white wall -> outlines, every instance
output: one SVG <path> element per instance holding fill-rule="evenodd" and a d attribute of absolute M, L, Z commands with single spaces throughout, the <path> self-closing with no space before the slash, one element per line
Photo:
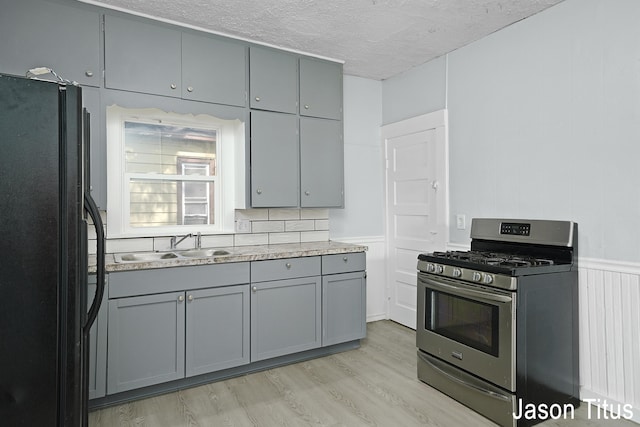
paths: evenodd
<path fill-rule="evenodd" d="M 416 69 L 411 79 L 401 75 L 383 82 L 383 123 L 436 110 L 446 105 L 449 115 L 451 245 L 466 245 L 469 241 L 469 230 L 455 230 L 454 215 L 570 219 L 579 222 L 580 280 L 580 318 L 581 396 L 633 405 L 634 419 L 640 423 L 640 371 L 637 367 L 640 350 L 640 318 L 637 314 L 640 297 L 640 169 L 640 2 L 636 0 L 566 0 L 559 4 L 447 55 L 446 60 L 438 59 Z M 412 99 L 404 105 L 397 98 L 411 92 L 411 86 L 430 87 L 442 81 L 438 70 L 445 73 L 447 85 L 444 104 L 435 97 L 432 105 L 422 105 L 418 112 Z M 388 111 L 387 99 L 393 103 L 394 111 Z"/>
<path fill-rule="evenodd" d="M 640 215 L 640 167 L 640 37 L 640 2 L 633 0 L 568 0 L 537 15 L 449 54 L 449 74 L 448 103 L 450 122 L 450 162 L 451 214 L 569 219 L 579 222 L 580 254 L 587 257 L 637 262 L 640 258 L 640 227 L 635 226 Z M 467 239 L 469 231 L 461 232 L 451 227 L 451 241 L 460 243 Z"/>
<path fill-rule="evenodd" d="M 446 105 L 446 57 L 444 56 L 416 67 L 384 81 L 382 88 L 383 100 L 383 125 L 392 123 L 426 113 L 444 109 Z"/>
<path fill-rule="evenodd" d="M 330 209 L 330 239 L 340 241 L 368 245 L 367 258 L 367 321 L 386 319 L 386 294 L 384 260 L 384 212 L 383 189 L 384 181 L 383 154 L 380 141 L 380 125 L 382 117 L 382 101 L 381 82 L 352 76 L 344 76 L 344 83 L 345 201 L 344 209 Z"/>

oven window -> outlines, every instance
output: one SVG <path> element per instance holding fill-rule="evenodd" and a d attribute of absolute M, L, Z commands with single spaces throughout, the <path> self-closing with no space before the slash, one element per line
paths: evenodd
<path fill-rule="evenodd" d="M 438 334 L 456 341 L 491 355 L 498 357 L 499 307 L 490 304 L 484 303 L 434 290 L 427 289 L 427 312 L 425 318 L 425 328 Z"/>

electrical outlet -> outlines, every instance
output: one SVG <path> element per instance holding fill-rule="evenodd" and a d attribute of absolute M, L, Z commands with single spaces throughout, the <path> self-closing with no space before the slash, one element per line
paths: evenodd
<path fill-rule="evenodd" d="M 249 220 L 245 219 L 238 219 L 236 222 L 236 232 L 239 233 L 250 233 L 251 231 L 251 223 Z"/>
<path fill-rule="evenodd" d="M 462 230 L 466 229 L 466 216 L 462 214 L 458 214 L 457 216 L 456 214 L 456 225 L 457 229 Z"/>

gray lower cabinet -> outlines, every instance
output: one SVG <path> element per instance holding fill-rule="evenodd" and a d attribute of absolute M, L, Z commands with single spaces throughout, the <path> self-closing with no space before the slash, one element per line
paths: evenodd
<path fill-rule="evenodd" d="M 249 284 L 116 299 L 109 301 L 109 347 L 108 370 L 108 394 L 120 392 L 233 367 L 249 363 Z"/>
<path fill-rule="evenodd" d="M 322 256 L 322 300 L 323 320 L 322 345 L 326 346 L 364 338 L 366 334 L 366 257 L 364 252 L 330 255 Z"/>
<path fill-rule="evenodd" d="M 222 370 L 249 363 L 250 353 L 249 327 L 250 323 L 249 298 L 249 284 L 217 288 L 191 291 L 187 292 L 186 331 L 186 377 Z"/>
<path fill-rule="evenodd" d="M 322 289 L 323 324 L 322 341 L 323 346 L 360 339 L 366 336 L 366 285 L 364 272 L 355 272 L 323 276 Z"/>
<path fill-rule="evenodd" d="M 308 208 L 317 207 L 342 207 L 344 203 L 344 151 L 342 122 L 333 120 L 300 117 L 300 185 L 301 191 L 300 206 Z"/>
<path fill-rule="evenodd" d="M 320 257 L 306 257 L 253 262 L 251 266 L 252 272 L 251 295 L 251 358 L 252 362 L 317 348 L 321 346 L 321 325 L 322 321 L 321 298 Z"/>
<path fill-rule="evenodd" d="M 308 116 L 326 118 L 330 119 L 341 120 L 343 115 L 343 84 L 342 65 L 338 63 L 326 61 L 314 58 L 300 57 L 300 103 L 299 114 L 302 116 Z"/>
<path fill-rule="evenodd" d="M 108 306 L 106 297 L 107 293 L 105 288 L 105 295 L 97 317 L 90 330 L 89 344 L 90 348 L 89 375 L 89 399 L 104 397 L 106 393 L 107 351 L 107 332 Z M 89 278 L 87 298 L 88 296 L 88 307 L 92 304 L 96 289 L 96 275 L 90 275 Z"/>
<path fill-rule="evenodd" d="M 109 273 L 109 305 L 107 375 L 107 394 L 112 394 L 248 363 L 249 359 L 249 262 L 194 266 Z"/>
<path fill-rule="evenodd" d="M 297 116 L 287 114 L 259 111 L 251 111 L 251 206 L 255 208 L 262 207 L 297 207 L 299 203 L 299 173 L 298 168 L 299 160 L 298 125 Z"/>
<path fill-rule="evenodd" d="M 82 85 L 100 86 L 101 81 L 100 50 L 100 21 L 98 12 L 88 7 L 72 7 L 56 2 L 40 0 L 0 0 L 0 58 L 0 73 L 13 74 L 23 76 L 30 69 L 37 67 L 48 67 L 65 79 L 76 81 Z M 49 75 L 42 78 L 55 78 Z"/>
<path fill-rule="evenodd" d="M 107 393 L 111 394 L 160 383 L 183 378 L 185 373 L 184 357 L 185 329 L 185 314 L 184 291 L 109 300 L 108 355 Z"/>

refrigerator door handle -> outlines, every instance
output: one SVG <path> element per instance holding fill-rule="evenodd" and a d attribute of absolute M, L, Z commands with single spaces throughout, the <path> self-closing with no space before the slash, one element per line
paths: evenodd
<path fill-rule="evenodd" d="M 99 210 L 94 200 L 89 194 L 85 194 L 84 199 L 84 207 L 93 221 L 97 236 L 97 270 L 96 279 L 97 279 L 95 296 L 87 315 L 86 323 L 83 327 L 87 332 L 96 319 L 104 295 L 105 279 L 105 242 L 104 229 Z"/>

